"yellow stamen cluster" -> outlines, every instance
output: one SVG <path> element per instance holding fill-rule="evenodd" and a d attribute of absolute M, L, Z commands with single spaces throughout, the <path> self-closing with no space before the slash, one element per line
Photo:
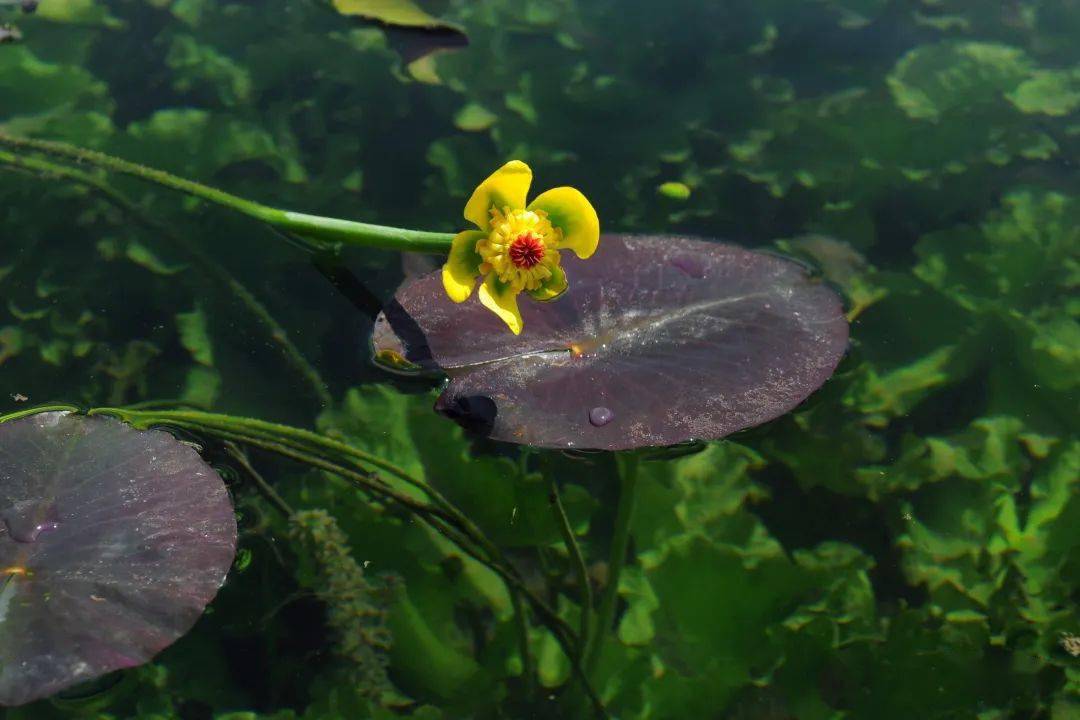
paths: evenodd
<path fill-rule="evenodd" d="M 491 207 L 491 229 L 488 236 L 479 240 L 475 249 L 482 259 L 480 273 L 485 275 L 493 270 L 499 280 L 509 285 L 515 293 L 525 290 L 537 290 L 561 263 L 557 249 L 562 239 L 561 231 L 553 227 L 545 211 Z M 517 242 L 538 243 L 542 251 L 537 261 L 525 263 L 515 262 L 512 250 Z"/>

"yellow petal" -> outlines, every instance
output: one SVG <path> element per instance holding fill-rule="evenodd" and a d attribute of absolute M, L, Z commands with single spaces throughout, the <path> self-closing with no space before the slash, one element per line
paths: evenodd
<path fill-rule="evenodd" d="M 531 169 L 521 161 L 514 160 L 507 163 L 481 183 L 476 189 L 467 203 L 464 214 L 465 218 L 476 225 L 482 230 L 490 230 L 490 211 L 493 206 L 501 210 L 505 207 L 523 210 L 532 178 Z"/>
<path fill-rule="evenodd" d="M 552 300 L 558 297 L 567 289 L 568 285 L 565 273 L 560 266 L 555 266 L 551 268 L 552 274 L 547 278 L 543 282 L 536 290 L 528 291 L 528 293 L 533 299 L 544 302 Z"/>
<path fill-rule="evenodd" d="M 600 232 L 599 219 L 593 206 L 581 192 L 571 187 L 559 187 L 548 191 L 535 198 L 528 208 L 530 210 L 541 210 L 546 212 L 551 223 L 555 227 L 562 230 L 564 238 L 559 248 L 568 248 L 581 258 L 589 258 L 595 251 L 599 242 Z"/>
<path fill-rule="evenodd" d="M 459 303 L 465 301 L 471 294 L 476 283 L 476 279 L 482 259 L 475 249 L 476 242 L 486 235 L 481 231 L 463 231 L 454 237 L 447 261 L 442 268 L 442 279 L 444 288 L 450 298 L 455 302 Z"/>
<path fill-rule="evenodd" d="M 488 275 L 478 292 L 479 299 L 483 305 L 492 311 L 504 321 L 515 335 L 520 334 L 523 326 L 523 321 L 518 308 L 517 297 L 509 284 L 501 283 L 493 273 Z"/>

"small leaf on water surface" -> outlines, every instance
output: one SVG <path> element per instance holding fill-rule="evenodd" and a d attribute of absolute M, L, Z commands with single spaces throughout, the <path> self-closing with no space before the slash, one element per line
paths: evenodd
<path fill-rule="evenodd" d="M 140 432 L 112 419 L 50 412 L 0 424 L 0 671 L 0 705 L 20 705 L 112 671 L 145 663 L 191 628 L 224 581 L 236 550 L 237 528 L 229 495 L 219 476 L 190 448 L 162 431 Z"/>
<path fill-rule="evenodd" d="M 435 408 L 471 429 L 501 440 L 543 447 L 614 449 L 669 445 L 696 439 L 714 439 L 773 419 L 798 405 L 831 375 L 847 346 L 848 328 L 839 299 L 832 290 L 811 280 L 801 266 L 788 260 L 727 245 L 686 238 L 643 236 L 606 236 L 593 260 L 564 259 L 571 287 L 558 301 L 522 305 L 526 333 L 508 337 L 499 321 L 474 300 L 456 306 L 446 298 L 438 273 L 408 281 L 375 324 L 374 350 L 399 354 L 422 368 L 446 372 L 451 380 Z"/>
<path fill-rule="evenodd" d="M 658 186 L 657 191 L 659 194 L 670 199 L 680 201 L 684 201 L 689 199 L 692 193 L 691 187 L 681 182 L 665 182 Z"/>

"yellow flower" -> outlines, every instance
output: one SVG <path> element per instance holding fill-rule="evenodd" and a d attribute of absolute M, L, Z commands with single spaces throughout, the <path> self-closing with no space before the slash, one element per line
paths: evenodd
<path fill-rule="evenodd" d="M 526 206 L 526 200 L 532 177 L 531 169 L 524 163 L 516 160 L 507 163 L 479 185 L 466 205 L 464 217 L 480 229 L 463 231 L 455 236 L 442 276 L 445 291 L 454 302 L 465 302 L 472 293 L 479 275 L 484 279 L 477 293 L 481 303 L 505 321 L 515 335 L 521 332 L 523 323 L 517 304 L 517 295 L 524 291 L 536 300 L 545 301 L 558 297 L 567 288 L 567 279 L 561 267 L 559 250 L 569 249 L 582 258 L 589 258 L 596 250 L 600 235 L 599 220 L 593 207 L 581 192 L 571 187 L 559 187 L 543 193 Z"/>

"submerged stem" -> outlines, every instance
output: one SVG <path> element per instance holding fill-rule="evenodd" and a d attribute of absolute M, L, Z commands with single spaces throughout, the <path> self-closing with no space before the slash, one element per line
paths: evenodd
<path fill-rule="evenodd" d="M 607 585 L 602 596 L 594 636 L 590 639 L 585 661 L 586 674 L 592 679 L 599 662 L 607 635 L 613 628 L 621 573 L 625 564 L 631 533 L 631 525 L 636 502 L 636 486 L 638 473 L 639 459 L 634 453 L 630 452 L 616 455 L 616 462 L 619 469 L 620 483 L 619 497 L 610 553 Z"/>
<path fill-rule="evenodd" d="M 230 209 L 306 239 L 408 252 L 448 253 L 454 234 L 403 229 L 289 211 L 267 206 L 194 181 L 95 151 L 59 142 L 16 137 L 0 133 L 0 145 L 15 149 L 38 152 L 101 168 L 108 171 L 133 177 Z"/>
<path fill-rule="evenodd" d="M 522 675 L 527 696 L 531 696 L 535 689 L 535 674 L 534 665 L 529 646 L 529 631 L 528 618 L 521 593 L 517 591 L 511 590 L 511 596 L 514 612 L 514 619 L 522 661 Z"/>
<path fill-rule="evenodd" d="M 289 504 L 254 467 L 245 452 L 232 442 L 228 442 L 224 444 L 228 453 L 240 466 L 253 482 L 266 499 L 288 518 L 292 518 L 295 514 L 294 510 Z"/>
<path fill-rule="evenodd" d="M 578 662 L 583 660 L 591 633 L 591 624 L 593 609 L 593 594 L 583 554 L 573 531 L 561 500 L 557 482 L 552 480 L 550 490 L 550 500 L 556 521 L 573 566 L 581 595 L 579 599 L 581 610 L 579 627 Z"/>

